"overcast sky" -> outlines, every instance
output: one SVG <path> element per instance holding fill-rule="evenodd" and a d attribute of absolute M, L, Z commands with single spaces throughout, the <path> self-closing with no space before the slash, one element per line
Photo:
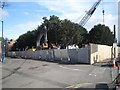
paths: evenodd
<path fill-rule="evenodd" d="M 86 10 L 87 12 L 97 0 L 59 0 L 21 0 L 7 0 L 7 6 L 2 11 L 0 8 L 0 19 L 3 18 L 4 22 L 4 37 L 16 39 L 21 35 L 27 32 L 27 31 L 31 31 L 37 28 L 38 25 L 41 25 L 43 16 L 44 17 L 48 17 L 52 15 L 56 15 L 57 16 L 61 18 L 59 19 L 68 19 L 72 21 L 72 22 L 76 22 L 79 23 L 82 18 L 85 14 Z M 117 15 L 118 7 L 118 1 L 120 0 L 103 0 L 98 7 L 95 12 L 84 27 L 85 27 L 89 32 L 92 27 L 100 23 L 102 24 L 103 22 L 103 18 L 102 11 L 104 8 L 105 12 L 105 25 L 109 26 L 112 32 L 113 30 L 113 25 L 117 25 L 118 19 L 118 13 Z M 1 33 L 0 31 L 0 35 L 1 37 Z M 1 29 L 1 24 L 0 27 Z M 4 15 L 4 19 L 3 17 Z"/>

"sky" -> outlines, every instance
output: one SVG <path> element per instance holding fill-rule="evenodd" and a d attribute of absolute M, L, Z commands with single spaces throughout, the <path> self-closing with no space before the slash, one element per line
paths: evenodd
<path fill-rule="evenodd" d="M 35 29 L 43 22 L 42 19 L 44 17 L 48 17 L 48 19 L 51 15 L 55 15 L 58 16 L 61 20 L 66 19 L 73 21 L 71 22 L 79 23 L 82 18 L 85 14 L 93 5 L 97 0 L 5 0 L 6 1 L 6 5 L 3 10 L 1 8 L 0 11 L 0 20 L 3 20 L 4 22 L 4 37 L 10 39 L 15 39 L 19 38 L 19 36 L 27 32 L 27 31 L 31 31 Z M 103 16 L 102 11 L 104 8 L 105 12 L 104 19 L 104 23 L 107 27 L 108 25 L 112 32 L 113 30 L 113 25 L 116 25 L 117 28 L 118 24 L 118 1 L 120 0 L 103 0 L 98 7 L 95 12 L 89 20 L 84 27 L 85 28 L 89 31 L 95 26 L 93 25 L 102 24 L 103 24 Z M 2 32 L 0 32 L 0 37 L 2 34 Z M 1 24 L 0 27 L 1 29 Z"/>

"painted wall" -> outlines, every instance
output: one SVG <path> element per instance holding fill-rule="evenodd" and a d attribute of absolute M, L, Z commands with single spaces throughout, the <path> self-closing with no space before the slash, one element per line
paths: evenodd
<path fill-rule="evenodd" d="M 114 59 L 114 50 L 113 52 L 114 48 L 113 50 L 112 46 L 102 45 L 94 44 L 90 44 L 90 64 L 95 64 L 93 63 L 100 62 L 105 60 L 109 60 L 107 59 L 112 60 L 113 57 Z M 120 47 L 116 47 L 116 58 L 120 58 Z"/>
<path fill-rule="evenodd" d="M 98 45 L 98 60 L 101 61 L 109 59 L 111 59 L 111 58 L 112 50 L 111 52 L 112 48 L 111 46 L 102 45 Z"/>

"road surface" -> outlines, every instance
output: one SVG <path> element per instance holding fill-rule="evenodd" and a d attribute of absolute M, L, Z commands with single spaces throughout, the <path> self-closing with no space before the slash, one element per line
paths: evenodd
<path fill-rule="evenodd" d="M 99 65 L 95 65 L 77 64 L 62 64 L 51 62 L 41 61 L 25 59 L 7 58 L 5 58 L 5 61 L 3 65 L 2 66 L 2 88 L 61 88 L 72 87 L 77 84 L 80 86 L 88 86 L 88 84 L 92 84 L 96 85 L 100 83 L 104 84 L 111 83 L 111 71 L 110 67 L 102 67 Z"/>

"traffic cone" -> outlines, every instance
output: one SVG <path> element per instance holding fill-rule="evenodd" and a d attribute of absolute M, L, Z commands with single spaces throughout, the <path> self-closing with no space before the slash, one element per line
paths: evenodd
<path fill-rule="evenodd" d="M 115 59 L 113 61 L 113 66 L 112 64 L 113 68 L 116 68 Z"/>

